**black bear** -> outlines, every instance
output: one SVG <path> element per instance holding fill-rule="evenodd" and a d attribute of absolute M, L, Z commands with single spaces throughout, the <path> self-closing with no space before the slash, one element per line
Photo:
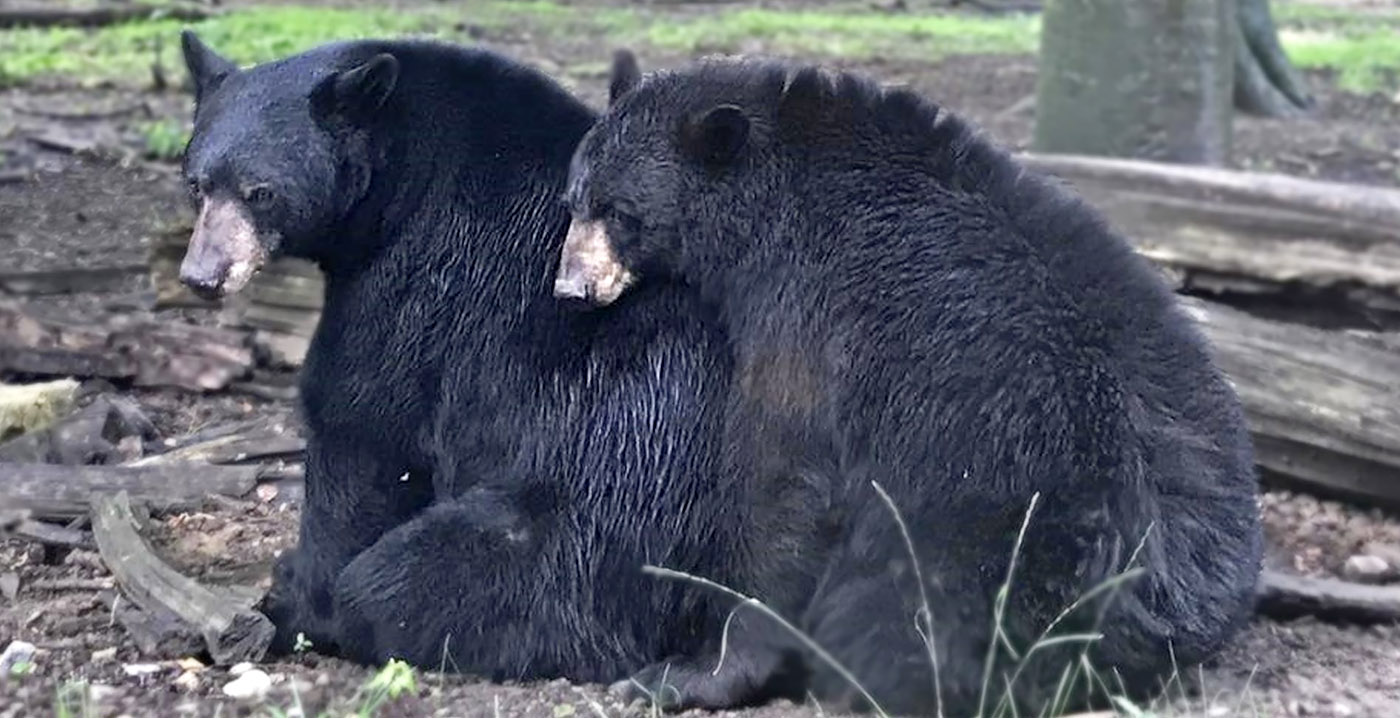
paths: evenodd
<path fill-rule="evenodd" d="M 329 45 L 242 71 L 186 33 L 182 48 L 196 91 L 195 125 L 183 167 L 199 216 L 181 274 L 186 284 L 212 296 L 242 288 L 262 263 L 279 254 L 314 259 L 326 276 L 324 309 L 301 374 L 301 398 L 309 434 L 306 489 L 298 547 L 281 560 L 263 608 L 275 621 L 279 651 L 303 634 L 317 648 L 366 662 L 392 658 L 506 679 L 563 676 L 578 680 L 615 680 L 668 655 L 691 651 L 711 619 L 705 600 L 680 584 L 657 582 L 640 571 L 650 561 L 725 576 L 724 551 L 715 551 L 724 491 L 716 465 L 730 363 L 722 337 L 692 294 L 660 282 L 601 315 L 555 300 L 550 289 L 569 218 L 561 202 L 570 156 L 595 114 L 545 76 L 489 52 L 416 41 L 359 41 Z"/>
<path fill-rule="evenodd" d="M 1249 616 L 1262 552 L 1251 447 L 1237 398 L 1209 357 L 1208 348 L 1156 273 L 1087 206 L 1022 167 L 957 117 L 904 90 L 887 90 L 856 76 L 757 60 L 712 60 L 617 87 L 619 97 L 584 139 L 573 161 L 567 198 L 574 216 L 555 285 L 556 295 L 610 304 L 655 280 L 691 286 L 718 311 L 735 359 L 724 470 L 746 485 L 739 588 L 790 618 L 858 680 L 859 696 L 834 670 L 817 666 L 810 690 L 819 698 L 875 702 L 888 711 L 949 715 L 1030 714 L 1068 700 L 1055 686 L 1083 684 L 1081 653 L 1114 689 L 1151 690 L 1159 675 L 1211 656 Z M 750 690 L 797 652 L 785 630 L 755 614 L 730 630 L 719 670 L 708 652 L 648 670 L 643 682 L 667 681 L 677 704 L 714 707 L 751 701 Z"/>

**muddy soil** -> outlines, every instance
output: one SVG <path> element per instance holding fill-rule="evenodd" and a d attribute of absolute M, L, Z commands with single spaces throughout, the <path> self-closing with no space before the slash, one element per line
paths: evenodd
<path fill-rule="evenodd" d="M 232 679 L 227 669 L 176 665 L 177 656 L 142 656 L 112 617 L 118 595 L 95 551 L 56 551 L 11 539 L 0 543 L 0 648 L 16 639 L 39 646 L 32 674 L 0 680 L 0 716 L 202 716 L 273 715 L 299 707 L 304 715 L 353 713 L 366 699 L 360 689 L 373 671 L 309 653 L 292 660 L 258 667 L 274 680 L 266 704 L 248 705 L 224 697 L 220 689 Z M 190 104 L 181 94 L 51 86 L 0 91 L 0 171 L 19 177 L 0 183 L 0 271 L 141 264 L 151 235 L 187 209 L 175 166 L 143 158 L 136 127 L 156 117 L 186 118 Z M 1304 620 L 1280 623 L 1259 619 L 1215 661 L 1172 687 L 1157 714 L 1189 716 L 1400 716 L 1400 627 L 1358 628 Z M 1353 95 L 1337 90 L 1327 75 L 1314 74 L 1319 110 L 1307 119 L 1284 122 L 1243 118 L 1237 123 L 1235 165 L 1303 176 L 1400 186 L 1400 98 Z M 296 504 L 263 495 L 247 500 L 211 502 L 201 510 L 152 518 L 143 531 L 174 566 L 207 582 L 265 585 L 270 562 L 295 541 Z M 840 63 L 912 87 L 979 122 L 992 136 L 1016 148 L 1025 146 L 1033 119 L 1034 61 L 1016 57 L 959 57 L 936 64 L 893 62 Z M 1372 542 L 1400 546 L 1400 520 L 1394 515 L 1272 490 L 1261 498 L 1273 566 L 1310 575 L 1337 575 L 1351 556 Z M 649 714 L 643 705 L 622 706 L 601 687 L 557 682 L 502 686 L 428 671 L 420 674 L 417 692 L 381 708 L 380 716 L 617 716 Z M 292 403 L 232 394 L 201 395 L 111 387 L 141 403 L 164 436 L 179 436 L 213 424 L 252 418 L 275 422 L 296 422 Z M 32 301 L 76 318 L 148 311 L 150 290 L 142 276 L 115 291 L 39 298 Z M 572 63 L 598 63 L 607 38 L 577 38 L 565 46 L 537 47 L 528 39 L 504 34 L 482 43 L 558 74 Z M 602 101 L 604 77 L 566 75 L 567 83 L 595 105 Z M 820 714 L 820 707 L 782 704 L 732 715 L 784 717 Z M 217 322 L 215 311 L 162 312 L 170 321 Z M 72 684 L 87 683 L 88 712 L 57 707 L 78 705 Z M 645 54 L 648 67 L 674 63 L 682 57 Z"/>

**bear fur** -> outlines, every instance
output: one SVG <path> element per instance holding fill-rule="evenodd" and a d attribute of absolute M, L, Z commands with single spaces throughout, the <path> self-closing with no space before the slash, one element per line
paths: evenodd
<path fill-rule="evenodd" d="M 326 274 L 324 309 L 301 373 L 301 399 L 309 434 L 305 499 L 297 549 L 282 558 L 263 608 L 277 625 L 276 649 L 288 651 L 300 633 L 318 649 L 371 663 L 397 657 L 420 665 L 507 679 L 617 680 L 649 662 L 692 649 L 713 627 L 712 608 L 688 586 L 643 575 L 648 562 L 723 578 L 727 554 L 712 550 L 723 504 L 716 461 L 730 363 L 716 323 L 690 292 L 658 282 L 601 314 L 554 300 L 550 288 L 569 216 L 561 203 L 570 155 L 595 115 L 547 77 L 489 52 L 421 42 L 357 41 L 330 45 L 241 71 L 187 33 L 182 44 L 197 96 L 194 131 L 183 165 L 200 217 L 181 276 L 208 296 L 236 292 L 261 263 L 282 254 L 314 260 Z"/>
<path fill-rule="evenodd" d="M 854 674 L 864 694 L 817 661 L 810 690 L 823 701 L 877 702 L 889 713 L 966 715 L 1039 714 L 1083 652 L 1111 686 L 1116 672 L 1131 693 L 1152 691 L 1160 679 L 1215 653 L 1249 617 L 1262 553 L 1252 448 L 1237 398 L 1160 276 L 1085 204 L 1029 171 L 958 118 L 906 90 L 884 90 L 862 77 L 764 61 L 715 59 L 630 83 L 584 140 L 573 162 L 568 197 L 574 216 L 556 282 L 556 295 L 608 304 L 659 280 L 692 287 L 718 311 L 736 363 L 726 418 L 726 474 L 743 478 L 739 588 L 792 620 Z M 678 705 L 716 708 L 749 702 L 752 689 L 801 652 L 786 632 L 756 614 L 740 614 L 720 670 L 712 671 L 717 648 L 643 673 L 644 682 L 668 681 Z M 1069 640 L 1030 652 L 1039 638 L 1096 632 L 1101 640 Z"/>

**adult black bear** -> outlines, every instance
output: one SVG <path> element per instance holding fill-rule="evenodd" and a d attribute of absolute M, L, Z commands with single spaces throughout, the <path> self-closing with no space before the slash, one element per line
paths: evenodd
<path fill-rule="evenodd" d="M 1153 270 L 1089 208 L 1018 165 L 956 117 L 905 91 L 884 91 L 865 79 L 766 62 L 716 60 L 650 78 L 627 90 L 585 138 L 573 162 L 568 199 L 574 213 L 555 293 L 610 304 L 639 280 L 670 279 L 690 285 L 717 306 L 734 353 L 736 381 L 729 415 L 730 472 L 749 477 L 745 537 L 750 564 L 739 586 L 796 619 L 888 710 L 964 716 L 1016 710 L 1027 716 L 1045 707 L 1085 646 L 1067 642 L 1028 649 L 1040 636 L 1102 632 L 1086 651 L 1107 685 L 1149 690 L 1161 674 L 1216 652 L 1249 614 L 1261 553 L 1252 450 L 1235 394 L 1211 363 L 1205 344 Z M 652 670 L 647 680 L 667 679 L 685 706 L 741 703 L 792 648 L 776 625 L 753 617 L 730 635 L 726 663 L 716 672 L 710 654 Z M 815 677 L 812 692 L 828 699 L 849 690 L 832 672 Z M 925 596 L 931 611 L 937 667 L 917 629 Z M 910 525 L 911 549 L 872 483 L 883 487 Z M 1135 562 L 1143 572 L 1117 592 L 1103 589 Z M 835 552 L 783 550 L 825 544 Z"/>
<path fill-rule="evenodd" d="M 543 75 L 486 52 L 428 43 L 366 41 L 335 44 L 242 71 L 186 33 L 182 48 L 198 94 L 195 127 L 183 167 L 200 214 L 182 272 L 184 282 L 212 296 L 236 291 L 270 257 L 282 254 L 313 259 L 326 273 L 325 307 L 301 375 L 301 394 L 310 435 L 299 547 L 281 561 L 265 608 L 278 627 L 277 648 L 286 649 L 301 632 L 317 647 L 369 662 L 394 657 L 502 678 L 562 677 L 612 681 L 673 652 L 691 650 L 709 609 L 680 586 L 656 582 L 639 571 L 648 561 L 724 574 L 716 533 L 722 511 L 715 462 L 722 392 L 731 371 L 722 340 L 689 293 L 658 284 L 601 316 L 559 303 L 549 291 L 569 216 L 560 203 L 571 153 L 595 115 Z"/>

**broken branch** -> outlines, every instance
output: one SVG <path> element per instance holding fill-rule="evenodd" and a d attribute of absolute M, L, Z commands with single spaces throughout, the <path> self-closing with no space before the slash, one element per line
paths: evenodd
<path fill-rule="evenodd" d="M 123 492 L 99 499 L 93 506 L 93 530 L 101 555 L 126 596 L 144 610 L 158 614 L 167 613 L 192 626 L 203 638 L 210 654 L 216 664 L 224 665 L 244 661 L 258 661 L 265 655 L 274 633 L 273 625 L 265 616 L 252 609 L 243 592 L 231 591 L 220 594 L 179 573 L 159 559 L 139 533 L 128 495 Z"/>

